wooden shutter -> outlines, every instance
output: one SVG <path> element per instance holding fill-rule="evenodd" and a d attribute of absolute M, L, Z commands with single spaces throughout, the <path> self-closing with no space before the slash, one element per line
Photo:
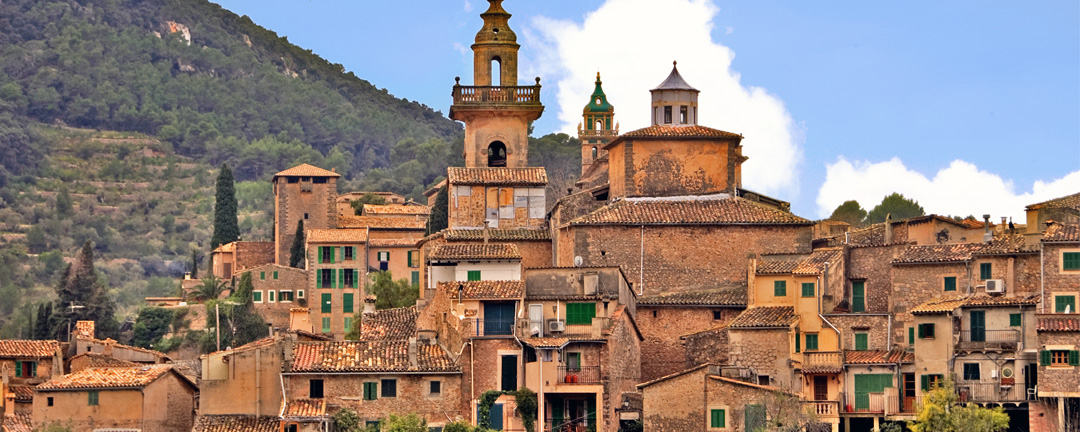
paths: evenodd
<path fill-rule="evenodd" d="M 956 284 L 957 280 L 956 277 L 944 277 L 944 291 L 955 291 L 957 287 Z"/>
<path fill-rule="evenodd" d="M 852 287 L 852 312 L 865 312 L 865 283 L 861 281 L 859 282 L 853 282 Z"/>
<path fill-rule="evenodd" d="M 316 288 L 321 288 L 322 284 L 322 272 L 321 268 L 316 270 L 317 279 L 316 284 Z"/>
<path fill-rule="evenodd" d="M 19 361 L 15 361 L 15 376 L 18 377 L 22 377 L 23 373 L 23 362 Z"/>
<path fill-rule="evenodd" d="M 1080 270 L 1080 252 L 1064 252 L 1063 255 L 1063 270 Z"/>
<path fill-rule="evenodd" d="M 1068 354 L 1069 366 L 1076 366 L 1080 365 L 1080 351 L 1075 350 L 1071 350 Z"/>
<path fill-rule="evenodd" d="M 278 279 L 278 271 L 273 271 L 273 279 L 276 280 Z"/>
<path fill-rule="evenodd" d="M 908 330 L 908 341 L 909 345 L 913 345 L 914 343 L 915 328 L 913 327 L 909 327 Z"/>
<path fill-rule="evenodd" d="M 1040 364 L 1043 366 L 1049 366 L 1051 361 L 1051 352 L 1048 350 L 1042 350 L 1044 351 L 1040 351 Z"/>
<path fill-rule="evenodd" d="M 354 297 L 353 293 L 343 293 L 343 313 L 354 313 Z"/>
<path fill-rule="evenodd" d="M 859 333 L 855 335 L 855 350 L 860 351 L 864 351 L 868 349 L 868 335 L 865 333 Z"/>
<path fill-rule="evenodd" d="M 338 284 L 337 288 L 344 288 L 344 274 L 345 270 L 343 269 L 339 269 L 338 272 Z"/>
<path fill-rule="evenodd" d="M 325 293 L 321 295 L 320 305 L 321 303 L 321 313 L 331 313 L 332 311 L 331 306 L 332 308 L 331 300 L 332 302 L 332 294 L 328 293 Z"/>
<path fill-rule="evenodd" d="M 1010 314 L 1010 326 L 1014 327 L 1018 327 L 1022 325 L 1022 314 L 1020 313 L 1012 313 L 1014 314 Z"/>
<path fill-rule="evenodd" d="M 260 280 L 265 280 L 265 271 L 261 271 L 260 274 Z"/>
<path fill-rule="evenodd" d="M 318 257 L 318 263 L 322 264 L 323 262 L 324 250 L 322 246 L 316 248 Z"/>
<path fill-rule="evenodd" d="M 921 390 L 925 392 L 929 390 L 929 386 L 930 376 L 928 375 L 921 375 Z"/>
<path fill-rule="evenodd" d="M 795 353 L 799 353 L 801 351 L 800 346 L 800 337 L 798 333 L 796 333 L 795 338 Z"/>
<path fill-rule="evenodd" d="M 335 263 L 335 252 L 337 248 L 335 247 L 329 247 L 329 252 L 330 256 L 329 257 L 329 261 L 331 264 Z"/>

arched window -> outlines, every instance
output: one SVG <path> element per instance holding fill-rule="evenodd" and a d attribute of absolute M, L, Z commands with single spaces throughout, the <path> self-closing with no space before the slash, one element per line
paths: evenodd
<path fill-rule="evenodd" d="M 496 56 L 491 59 L 491 79 L 492 77 L 491 86 L 501 86 L 501 61 L 500 57 Z"/>
<path fill-rule="evenodd" d="M 603 128 L 603 124 L 602 120 L 597 120 L 595 123 L 595 130 L 598 131 L 602 130 Z"/>
<path fill-rule="evenodd" d="M 594 147 L 591 147 L 591 155 L 592 159 L 596 160 L 598 153 L 598 149 L 596 146 L 592 146 Z"/>
<path fill-rule="evenodd" d="M 488 167 L 506 167 L 506 145 L 499 141 L 493 141 L 488 148 Z"/>

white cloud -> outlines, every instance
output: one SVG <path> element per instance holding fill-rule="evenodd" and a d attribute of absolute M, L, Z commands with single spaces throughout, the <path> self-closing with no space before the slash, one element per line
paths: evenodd
<path fill-rule="evenodd" d="M 732 34 L 734 32 L 734 28 L 730 26 L 726 26 L 725 29 L 725 34 L 728 35 Z"/>
<path fill-rule="evenodd" d="M 896 192 L 915 200 L 929 213 L 960 216 L 990 214 L 995 221 L 1002 216 L 1013 217 L 1016 222 L 1024 222 L 1024 206 L 1038 202 L 1080 192 L 1080 170 L 1051 181 L 1036 181 L 1030 191 L 1018 191 L 1013 181 L 980 169 L 973 164 L 962 160 L 955 160 L 930 178 L 905 166 L 899 158 L 877 163 L 862 161 L 853 162 L 841 157 L 835 163 L 826 165 L 826 178 L 817 196 L 818 217 L 828 217 L 835 208 L 845 201 L 855 199 L 867 210 L 879 203 L 884 196 Z"/>
<path fill-rule="evenodd" d="M 469 0 L 465 0 L 464 3 L 464 11 L 467 12 L 471 12 L 473 9 L 473 7 L 470 1 Z"/>
<path fill-rule="evenodd" d="M 462 57 L 463 63 L 468 64 L 472 64 L 472 59 L 473 53 L 471 49 L 458 42 L 453 42 L 452 46 L 454 50 L 458 52 Z"/>
<path fill-rule="evenodd" d="M 792 119 L 781 99 L 760 87 L 741 85 L 739 74 L 730 67 L 735 53 L 729 48 L 713 40 L 711 36 L 719 10 L 710 0 L 607 0 L 596 10 L 585 15 L 582 22 L 535 17 L 520 30 L 529 53 L 522 56 L 521 82 L 531 82 L 533 76 L 541 76 L 545 85 L 544 99 L 549 107 L 547 115 L 557 115 L 565 132 L 574 134 L 584 106 L 593 89 L 596 72 L 600 70 L 609 100 L 616 108 L 616 117 L 624 133 L 650 124 L 649 91 L 665 79 L 671 69 L 671 62 L 677 59 L 680 72 L 687 81 L 701 91 L 699 102 L 699 124 L 744 134 L 744 154 L 750 158 L 743 168 L 743 185 L 749 189 L 779 196 L 789 196 L 798 192 L 798 171 L 802 158 L 802 130 Z M 553 95 L 558 106 L 552 106 Z"/>

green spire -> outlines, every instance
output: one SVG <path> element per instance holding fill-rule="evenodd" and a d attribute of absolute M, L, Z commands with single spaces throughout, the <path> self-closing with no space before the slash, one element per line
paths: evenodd
<path fill-rule="evenodd" d="M 595 85 L 595 89 L 591 96 L 590 101 L 584 110 L 587 113 L 606 113 L 613 112 L 613 106 L 607 102 L 606 96 L 602 88 L 602 83 L 600 78 L 600 74 L 598 71 Z"/>

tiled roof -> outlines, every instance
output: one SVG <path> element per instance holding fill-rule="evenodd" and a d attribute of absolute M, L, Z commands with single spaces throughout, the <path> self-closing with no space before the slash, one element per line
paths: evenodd
<path fill-rule="evenodd" d="M 521 259 L 521 255 L 518 250 L 517 246 L 511 243 L 494 243 L 472 244 L 444 244 L 435 246 L 429 258 L 433 260 L 488 260 L 511 259 Z"/>
<path fill-rule="evenodd" d="M 844 350 L 845 364 L 885 364 L 908 363 L 914 363 L 914 354 L 901 349 L 894 349 L 892 350 L 868 350 L 858 351 Z"/>
<path fill-rule="evenodd" d="M 653 125 L 648 127 L 639 129 L 622 134 L 614 141 L 622 141 L 627 139 L 658 138 L 701 139 L 714 139 L 718 138 L 729 139 L 743 139 L 742 135 L 703 126 L 695 125 L 676 126 L 670 125 Z"/>
<path fill-rule="evenodd" d="M 363 313 L 361 319 L 361 329 L 360 340 L 405 340 L 415 335 L 416 331 L 416 321 L 418 317 L 417 306 L 412 306 L 380 310 L 370 313 Z"/>
<path fill-rule="evenodd" d="M 1055 314 L 1053 315 L 1041 315 L 1037 316 L 1037 321 L 1036 330 L 1042 332 L 1080 332 L 1080 315 L 1074 314 Z"/>
<path fill-rule="evenodd" d="M 775 274 L 791 274 L 799 265 L 802 259 L 797 258 L 793 259 L 761 260 L 756 267 L 756 274 L 762 275 Z"/>
<path fill-rule="evenodd" d="M 194 432 L 279 432 L 280 424 L 279 417 L 264 416 L 240 415 L 203 415 L 198 417 L 192 430 Z"/>
<path fill-rule="evenodd" d="M 502 185 L 525 186 L 545 186 L 548 182 L 546 171 L 543 167 L 513 168 L 472 168 L 448 167 L 448 180 L 451 185 Z"/>
<path fill-rule="evenodd" d="M 420 217 L 414 218 L 371 216 L 339 215 L 338 220 L 338 228 L 350 228 L 391 229 L 414 230 L 426 230 L 426 220 Z"/>
<path fill-rule="evenodd" d="M 488 229 L 488 240 L 495 241 L 539 241 L 551 239 L 550 232 L 544 229 Z M 484 239 L 484 230 L 480 229 L 449 229 L 444 231 L 445 238 L 449 241 L 457 241 L 480 240 Z"/>
<path fill-rule="evenodd" d="M 904 250 L 893 262 L 899 264 L 959 262 L 971 260 L 974 256 L 1013 253 L 1030 252 L 1029 248 L 1025 250 L 1023 236 L 1013 235 L 1005 238 L 997 238 L 989 243 L 971 243 L 913 246 Z"/>
<path fill-rule="evenodd" d="M 84 339 L 89 342 L 113 347 L 113 348 L 138 352 L 148 354 L 163 360 L 168 360 L 169 358 L 167 355 L 161 352 L 150 349 L 121 344 L 110 338 L 103 340 L 88 338 L 81 338 L 79 339 Z"/>
<path fill-rule="evenodd" d="M 457 368 L 448 354 L 438 344 L 432 345 L 421 342 L 417 344 L 417 366 L 410 365 L 408 352 L 409 348 L 409 341 L 338 341 L 316 342 L 297 342 L 294 347 L 292 372 L 397 372 L 401 373 L 416 372 L 458 372 Z"/>
<path fill-rule="evenodd" d="M 641 297 L 636 304 L 641 306 L 745 306 L 747 302 L 747 289 L 728 288 L 724 289 L 673 292 Z"/>
<path fill-rule="evenodd" d="M 806 256 L 792 258 L 790 257 L 778 257 L 781 259 L 764 259 L 758 263 L 756 274 L 780 274 L 813 275 L 821 274 L 826 263 L 835 263 L 839 261 L 841 257 L 841 250 L 837 249 L 819 249 Z"/>
<path fill-rule="evenodd" d="M 630 198 L 617 201 L 571 221 L 570 225 L 813 225 L 811 221 L 773 207 L 737 197 L 730 197 L 725 194 L 707 196 L 659 198 Z"/>
<path fill-rule="evenodd" d="M 64 376 L 58 379 L 41 384 L 36 387 L 38 391 L 57 390 L 131 388 L 139 388 L 144 387 L 173 369 L 171 365 L 153 365 L 151 366 L 95 368 L 87 369 Z"/>
<path fill-rule="evenodd" d="M 281 417 L 288 419 L 289 418 L 321 417 L 326 415 L 326 399 L 292 399 L 286 401 L 286 405 L 282 408 Z"/>
<path fill-rule="evenodd" d="M 924 314 L 945 313 L 950 312 L 959 307 L 1003 307 L 1032 306 L 1038 304 L 1039 300 L 1039 296 L 1035 294 L 1022 297 L 1007 297 L 991 296 L 983 294 L 975 294 L 956 297 L 936 298 L 925 302 L 911 309 L 909 313 L 916 314 Z"/>
<path fill-rule="evenodd" d="M 459 287 L 463 287 L 462 299 L 514 299 L 523 297 L 525 293 L 525 282 L 521 280 L 488 280 L 486 281 L 475 281 L 457 282 L 451 281 L 438 283 L 438 289 L 444 290 L 449 294 L 451 298 L 457 298 Z"/>
<path fill-rule="evenodd" d="M 363 214 L 368 215 L 429 215 L 431 211 L 429 207 L 421 205 L 413 205 L 391 204 L 381 205 L 363 204 Z"/>
<path fill-rule="evenodd" d="M 1037 210 L 1045 208 L 1057 208 L 1080 209 L 1080 193 L 1065 196 L 1034 204 L 1029 205 L 1025 208 L 1028 210 Z"/>
<path fill-rule="evenodd" d="M 520 341 L 534 348 L 561 348 L 570 342 L 570 338 L 541 337 L 542 338 L 525 338 Z"/>
<path fill-rule="evenodd" d="M 15 402 L 22 402 L 27 403 L 32 402 L 33 398 L 33 387 L 28 385 L 11 385 L 9 389 L 15 396 Z"/>
<path fill-rule="evenodd" d="M 283 176 L 300 177 L 340 177 L 340 174 L 308 164 L 304 163 L 274 174 L 274 178 Z"/>
<path fill-rule="evenodd" d="M 369 247 L 416 247 L 420 239 L 410 238 L 400 238 L 398 239 L 369 239 L 367 243 Z"/>
<path fill-rule="evenodd" d="M 362 243 L 367 240 L 368 234 L 367 229 L 311 229 L 307 231 L 305 240 L 309 243 Z"/>
<path fill-rule="evenodd" d="M 114 357 L 102 354 L 90 352 L 87 352 L 71 357 L 70 361 L 74 361 L 77 359 L 86 359 L 87 361 L 88 368 L 97 367 L 127 367 L 142 366 L 138 363 L 118 359 Z"/>
<path fill-rule="evenodd" d="M 91 337 L 91 338 L 95 336 L 95 322 L 91 320 L 80 320 L 76 322 L 75 328 L 76 334 L 87 337 Z"/>
<path fill-rule="evenodd" d="M 729 328 L 777 327 L 787 327 L 798 320 L 798 316 L 795 312 L 793 307 L 789 306 L 769 306 L 767 307 L 756 307 L 750 308 L 744 311 L 729 323 Z"/>
<path fill-rule="evenodd" d="M 1051 223 L 1045 232 L 1042 241 L 1045 242 L 1080 242 L 1080 225 L 1064 224 L 1054 222 L 1056 223 Z"/>
<path fill-rule="evenodd" d="M 697 92 L 698 90 L 689 85 L 681 76 L 677 69 L 677 65 L 673 62 L 673 68 L 668 77 L 657 87 L 652 90 L 688 90 Z M 598 81 L 599 79 L 599 72 L 598 74 Z"/>
<path fill-rule="evenodd" d="M 3 429 L 7 432 L 33 432 L 32 417 L 33 417 L 32 412 L 18 412 L 20 413 L 5 414 L 3 421 Z"/>
<path fill-rule="evenodd" d="M 59 347 L 59 342 L 54 340 L 0 340 L 0 358 L 31 358 L 50 357 L 56 354 Z"/>

